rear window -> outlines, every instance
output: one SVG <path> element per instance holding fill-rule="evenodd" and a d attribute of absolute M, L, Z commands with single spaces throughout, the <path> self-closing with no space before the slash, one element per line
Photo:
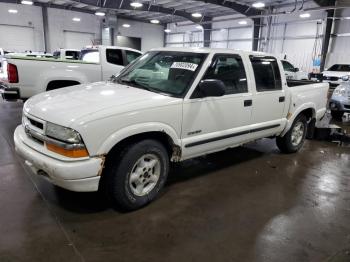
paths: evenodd
<path fill-rule="evenodd" d="M 276 58 L 272 57 L 264 56 L 250 56 L 251 61 L 254 73 L 256 85 L 257 92 L 269 91 L 280 90 L 282 89 L 282 85 L 280 72 Z"/>
<path fill-rule="evenodd" d="M 81 52 L 75 51 L 66 51 L 65 55 L 66 59 L 76 60 L 79 59 L 79 53 Z"/>
<path fill-rule="evenodd" d="M 332 66 L 326 71 L 333 71 L 346 72 L 350 72 L 350 65 L 342 64 L 336 64 Z"/>

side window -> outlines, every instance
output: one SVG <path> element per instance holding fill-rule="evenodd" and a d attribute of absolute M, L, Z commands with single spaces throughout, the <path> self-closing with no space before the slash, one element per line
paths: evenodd
<path fill-rule="evenodd" d="M 126 56 L 127 64 L 131 63 L 133 61 L 140 56 L 141 56 L 141 54 L 136 52 L 126 50 L 125 53 L 126 51 Z"/>
<path fill-rule="evenodd" d="M 231 94 L 244 93 L 248 92 L 246 72 L 244 66 L 242 59 L 239 55 L 217 55 L 213 57 L 213 61 L 211 65 L 203 78 L 203 79 L 214 79 L 221 80 L 225 84 L 226 94 L 227 95 Z"/>
<path fill-rule="evenodd" d="M 123 65 L 122 51 L 118 49 L 106 49 L 106 54 L 107 62 L 110 63 L 117 65 Z"/>
<path fill-rule="evenodd" d="M 282 89 L 282 85 L 280 72 L 277 61 L 274 57 L 254 56 L 250 56 L 251 61 L 254 73 L 256 85 L 257 92 L 269 91 L 280 90 Z"/>
<path fill-rule="evenodd" d="M 294 70 L 294 66 L 288 62 L 286 61 L 282 61 L 282 64 L 285 71 L 288 71 L 293 72 Z"/>

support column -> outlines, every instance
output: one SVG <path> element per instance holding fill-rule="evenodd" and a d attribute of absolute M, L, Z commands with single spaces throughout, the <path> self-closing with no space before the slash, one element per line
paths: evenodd
<path fill-rule="evenodd" d="M 321 72 L 324 70 L 326 62 L 328 50 L 329 50 L 329 46 L 330 38 L 334 21 L 333 18 L 334 18 L 335 10 L 327 10 L 326 22 L 326 26 L 324 31 L 322 44 L 321 55 L 321 59 L 320 70 Z"/>
<path fill-rule="evenodd" d="M 253 35 L 252 50 L 254 51 L 258 51 L 259 41 L 260 34 L 261 22 L 261 18 L 253 18 Z"/>
<path fill-rule="evenodd" d="M 204 47 L 210 47 L 211 40 L 211 36 L 212 24 L 210 23 L 208 24 L 204 24 L 203 27 L 203 35 Z"/>
<path fill-rule="evenodd" d="M 42 5 L 42 10 L 43 26 L 44 44 L 44 48 L 45 52 L 51 52 L 51 50 L 49 38 L 49 33 L 48 18 L 48 14 L 47 7 L 43 6 Z"/>

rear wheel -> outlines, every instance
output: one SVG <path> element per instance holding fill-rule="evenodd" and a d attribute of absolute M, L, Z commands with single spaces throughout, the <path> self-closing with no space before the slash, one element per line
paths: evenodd
<path fill-rule="evenodd" d="M 115 205 L 126 210 L 134 210 L 142 207 L 155 199 L 163 187 L 166 181 L 169 168 L 169 157 L 167 151 L 163 145 L 157 141 L 153 140 L 144 140 L 126 147 L 119 155 L 113 154 L 110 156 L 112 159 L 107 160 L 106 169 L 104 174 L 106 177 L 106 184 L 104 187 L 109 197 Z"/>
<path fill-rule="evenodd" d="M 307 120 L 305 116 L 306 115 L 299 115 L 294 121 L 289 131 L 282 137 L 277 137 L 276 140 L 277 145 L 281 152 L 286 153 L 293 153 L 299 151 L 302 146 L 303 146 L 307 132 Z"/>
<path fill-rule="evenodd" d="M 344 112 L 340 111 L 336 111 L 332 110 L 331 113 L 333 119 L 338 120 L 342 120 L 342 118 L 344 114 Z"/>

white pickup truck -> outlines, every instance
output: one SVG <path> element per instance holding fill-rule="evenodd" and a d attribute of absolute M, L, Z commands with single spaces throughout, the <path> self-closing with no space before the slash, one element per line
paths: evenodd
<path fill-rule="evenodd" d="M 128 48 L 111 46 L 100 46 L 96 48 L 89 48 L 81 50 L 80 55 L 80 60 L 61 60 L 50 58 L 34 58 L 19 56 L 7 56 L 7 80 L 3 85 L 1 92 L 4 99 L 9 100 L 26 99 L 32 96 L 46 91 L 74 85 L 90 83 L 109 79 L 112 75 L 117 74 L 127 65 L 142 54 L 140 51 Z"/>
<path fill-rule="evenodd" d="M 167 178 L 170 161 L 181 161 L 244 144 L 265 137 L 276 137 L 277 145 L 282 152 L 290 153 L 298 151 L 302 147 L 308 129 L 324 116 L 326 110 L 328 83 L 319 83 L 305 84 L 301 81 L 286 81 L 281 61 L 272 55 L 234 50 L 192 48 L 194 49 L 163 48 L 150 51 L 120 73 L 118 77 L 112 81 L 94 83 L 60 89 L 37 95 L 24 104 L 22 125 L 18 126 L 14 134 L 15 149 L 26 161 L 33 172 L 46 178 L 54 184 L 72 191 L 94 191 L 101 190 L 107 193 L 115 204 L 129 210 L 140 208 L 154 199 L 162 188 Z"/>
<path fill-rule="evenodd" d="M 287 80 L 308 80 L 308 73 L 307 73 L 303 71 L 298 68 L 294 67 L 289 61 L 285 60 L 281 60 L 285 73 Z"/>

